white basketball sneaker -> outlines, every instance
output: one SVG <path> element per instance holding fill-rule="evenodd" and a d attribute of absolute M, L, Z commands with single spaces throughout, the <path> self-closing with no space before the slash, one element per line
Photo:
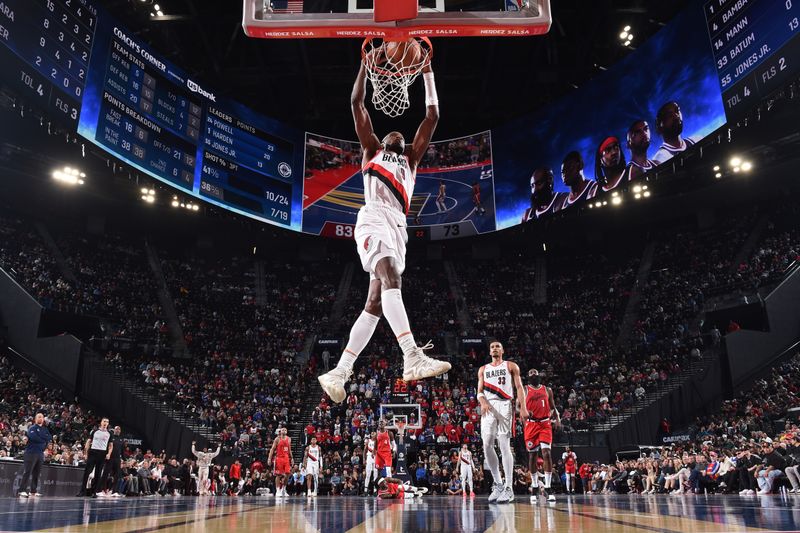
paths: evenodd
<path fill-rule="evenodd" d="M 333 402 L 338 403 L 343 402 L 346 396 L 346 392 L 344 387 L 345 383 L 349 380 L 352 374 L 352 370 L 348 371 L 337 367 L 332 370 L 318 377 L 318 380 L 326 394 L 330 397 Z"/>
<path fill-rule="evenodd" d="M 502 504 L 509 503 L 514 501 L 514 495 L 513 491 L 511 487 L 504 487 L 504 489 L 497 499 L 495 503 Z"/>
<path fill-rule="evenodd" d="M 424 350 L 433 349 L 433 344 L 429 342 L 425 345 L 414 349 L 410 354 L 404 357 L 404 362 L 403 381 L 414 381 L 437 376 L 448 372 L 452 367 L 451 363 L 444 361 L 439 361 L 424 354 Z"/>
<path fill-rule="evenodd" d="M 503 484 L 493 483 L 492 491 L 488 499 L 488 503 L 495 503 L 503 492 L 505 488 Z"/>

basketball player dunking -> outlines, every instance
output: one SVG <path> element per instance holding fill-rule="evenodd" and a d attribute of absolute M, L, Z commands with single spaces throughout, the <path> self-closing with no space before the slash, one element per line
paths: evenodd
<path fill-rule="evenodd" d="M 324 390 L 334 402 L 341 403 L 346 397 L 344 386 L 352 374 L 354 363 L 371 338 L 382 315 L 386 318 L 402 350 L 404 361 L 403 379 L 409 381 L 438 376 L 450 370 L 451 364 L 425 356 L 423 350 L 433 346 L 418 347 L 411 330 L 401 294 L 401 276 L 405 268 L 406 243 L 408 238 L 406 221 L 414 188 L 417 167 L 424 156 L 439 119 L 438 99 L 432 70 L 429 64 L 422 69 L 426 95 L 426 115 L 417 131 L 411 146 L 406 147 L 403 135 L 392 131 L 381 140 L 375 135 L 370 117 L 364 102 L 366 90 L 366 69 L 362 62 L 352 93 L 351 104 L 357 134 L 363 150 L 362 170 L 366 204 L 359 210 L 354 235 L 363 269 L 370 273 L 370 284 L 365 308 L 352 327 L 347 345 L 341 356 L 336 368 L 318 378 Z"/>
<path fill-rule="evenodd" d="M 322 453 L 320 447 L 318 446 L 316 437 L 312 437 L 310 445 L 306 448 L 303 461 L 303 469 L 306 473 L 307 489 L 307 497 L 317 496 L 319 481 L 319 473 L 323 465 Z M 313 490 L 312 488 L 313 481 Z"/>
<path fill-rule="evenodd" d="M 376 467 L 376 433 L 373 431 L 365 441 L 364 450 L 365 477 L 364 482 L 364 491 L 365 495 L 369 493 L 370 485 L 378 481 L 378 473 Z"/>
<path fill-rule="evenodd" d="M 552 390 L 542 384 L 542 377 L 536 369 L 531 369 L 528 373 L 529 384 L 525 389 L 524 397 L 528 415 L 525 423 L 524 432 L 525 445 L 529 453 L 529 466 L 532 476 L 531 486 L 532 490 L 531 502 L 536 503 L 536 494 L 539 488 L 538 469 L 538 457 L 540 450 L 543 459 L 544 481 L 543 494 L 551 501 L 555 501 L 555 496 L 548 493 L 551 485 L 553 465 L 551 452 L 552 440 L 552 418 L 557 428 L 560 424 L 560 416 L 555 406 Z"/>
<path fill-rule="evenodd" d="M 290 473 L 293 466 L 293 459 L 291 453 L 291 438 L 288 437 L 286 428 L 281 428 L 277 437 L 273 441 L 272 446 L 268 455 L 268 463 L 273 465 L 273 458 L 275 459 L 274 464 L 274 471 L 276 487 L 276 497 L 287 497 L 286 486 L 287 477 Z"/>
<path fill-rule="evenodd" d="M 514 501 L 513 484 L 514 459 L 511 447 L 511 437 L 514 430 L 514 389 L 520 404 L 520 415 L 524 421 L 529 416 L 523 402 L 524 390 L 518 365 L 512 362 L 503 360 L 504 350 L 500 342 L 492 341 L 489 346 L 492 362 L 481 367 L 478 374 L 477 396 L 481 407 L 481 434 L 485 458 L 493 477 L 493 488 L 488 501 L 492 503 L 508 503 Z M 499 460 L 495 450 L 495 439 L 499 444 L 502 457 L 505 482 L 500 474 Z"/>

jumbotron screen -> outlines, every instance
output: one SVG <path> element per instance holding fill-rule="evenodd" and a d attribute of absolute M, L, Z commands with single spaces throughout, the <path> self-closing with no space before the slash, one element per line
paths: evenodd
<path fill-rule="evenodd" d="M 796 9 L 792 2 L 751 1 L 745 10 L 723 0 L 693 4 L 636 50 L 585 85 L 537 112 L 484 132 L 468 132 L 455 139 L 435 139 L 420 167 L 408 219 L 411 237 L 438 239 L 481 234 L 538 219 L 631 187 L 639 176 L 692 146 L 725 123 L 727 117 L 743 107 L 723 104 L 722 88 L 728 100 L 767 92 L 796 69 L 789 53 L 796 47 Z M 351 238 L 357 210 L 364 202 L 360 171 L 360 148 L 355 141 L 335 139 L 323 132 L 307 133 L 258 113 L 218 94 L 213 85 L 192 77 L 88 0 L 4 0 L 0 5 L 0 83 L 117 158 L 184 193 L 248 217 L 293 230 L 334 237 Z"/>

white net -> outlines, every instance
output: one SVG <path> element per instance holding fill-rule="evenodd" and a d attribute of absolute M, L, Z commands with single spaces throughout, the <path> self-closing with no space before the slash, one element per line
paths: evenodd
<path fill-rule="evenodd" d="M 432 46 L 427 38 L 423 37 L 414 39 L 402 45 L 392 41 L 387 41 L 377 38 L 369 38 L 365 40 L 362 49 L 362 58 L 366 67 L 367 75 L 373 88 L 372 101 L 374 107 L 391 117 L 400 116 L 410 105 L 408 89 L 426 65 L 430 63 L 432 55 Z"/>

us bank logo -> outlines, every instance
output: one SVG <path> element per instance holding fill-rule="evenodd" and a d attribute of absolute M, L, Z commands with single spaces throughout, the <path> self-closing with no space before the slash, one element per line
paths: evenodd
<path fill-rule="evenodd" d="M 216 95 L 211 92 L 204 89 L 198 84 L 191 79 L 187 79 L 187 88 L 191 91 L 205 97 L 211 101 L 216 103 Z"/>

